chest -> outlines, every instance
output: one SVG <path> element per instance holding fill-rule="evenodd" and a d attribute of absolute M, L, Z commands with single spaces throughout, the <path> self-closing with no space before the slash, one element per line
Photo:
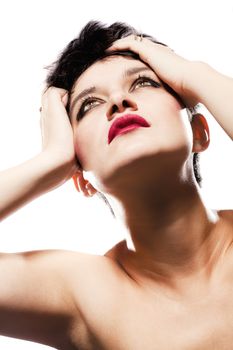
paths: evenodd
<path fill-rule="evenodd" d="M 92 305 L 92 312 L 87 317 L 87 328 L 84 344 L 78 349 L 99 350 L 139 350 L 143 349 L 148 350 L 197 350 L 204 349 L 228 350 L 232 349 L 233 339 L 233 303 L 232 292 L 227 292 L 218 297 L 199 300 L 189 304 L 185 304 L 173 302 L 166 302 L 160 299 L 142 298 L 135 294 L 124 294 L 117 296 L 109 303 L 109 300 L 102 304 L 97 302 Z"/>

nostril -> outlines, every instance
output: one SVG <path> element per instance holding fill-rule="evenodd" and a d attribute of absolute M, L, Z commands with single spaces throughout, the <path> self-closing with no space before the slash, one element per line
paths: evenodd
<path fill-rule="evenodd" d="M 129 102 L 128 104 L 127 100 L 124 100 L 122 104 L 123 104 L 124 107 L 128 107 L 129 106 Z"/>
<path fill-rule="evenodd" d="M 117 110 L 118 109 L 116 105 L 113 105 L 112 110 L 112 114 L 116 112 Z"/>

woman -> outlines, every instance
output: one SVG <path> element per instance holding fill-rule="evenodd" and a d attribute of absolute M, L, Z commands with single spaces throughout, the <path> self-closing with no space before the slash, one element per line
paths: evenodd
<path fill-rule="evenodd" d="M 193 62 L 179 56 L 165 45 L 144 34 L 140 35 L 131 27 L 118 23 L 105 27 L 97 22 L 89 22 L 78 38 L 71 42 L 52 66 L 47 81 L 47 87 L 42 97 L 41 120 L 43 148 L 41 153 L 27 162 L 1 174 L 1 219 L 5 217 L 27 202 L 59 186 L 72 177 L 78 191 L 90 196 L 101 193 L 107 198 L 116 216 L 125 226 L 128 237 L 102 256 L 63 251 L 46 251 L 17 254 L 3 254 L 0 269 L 4 283 L 0 296 L 0 334 L 41 342 L 62 349 L 211 349 L 230 348 L 232 343 L 232 314 L 233 310 L 232 293 L 232 211 L 215 211 L 206 207 L 199 190 L 200 179 L 194 154 L 204 151 L 210 143 L 208 126 L 205 117 L 194 110 L 198 102 L 205 105 L 230 137 L 233 138 L 232 107 L 233 81 L 203 62 Z"/>

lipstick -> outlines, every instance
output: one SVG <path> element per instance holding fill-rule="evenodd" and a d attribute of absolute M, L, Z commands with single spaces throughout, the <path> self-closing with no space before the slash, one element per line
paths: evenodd
<path fill-rule="evenodd" d="M 108 144 L 112 143 L 111 142 L 117 135 L 128 132 L 136 128 L 141 127 L 149 127 L 150 125 L 144 118 L 136 114 L 126 114 L 116 119 L 111 126 L 108 135 Z"/>

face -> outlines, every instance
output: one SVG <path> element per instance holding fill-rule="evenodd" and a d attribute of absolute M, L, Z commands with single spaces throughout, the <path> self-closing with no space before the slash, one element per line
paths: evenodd
<path fill-rule="evenodd" d="M 99 191 L 108 192 L 117 174 L 118 179 L 122 177 L 136 180 L 135 165 L 137 163 L 137 174 L 140 179 L 152 169 L 158 172 L 161 155 L 173 164 L 174 155 L 180 155 L 183 162 L 190 155 L 192 147 L 192 131 L 188 117 L 180 102 L 164 88 L 163 84 L 154 71 L 142 62 L 129 57 L 117 56 L 112 56 L 94 63 L 78 79 L 73 88 L 70 103 L 70 116 L 74 134 L 74 141 L 76 154 L 84 171 L 85 178 L 89 180 Z M 108 132 L 115 119 L 128 113 L 140 115 L 149 123 L 151 127 L 140 127 L 127 133 L 116 136 L 109 145 L 108 140 Z M 77 96 L 85 90 L 95 85 L 96 90 L 81 99 L 77 100 Z"/>

